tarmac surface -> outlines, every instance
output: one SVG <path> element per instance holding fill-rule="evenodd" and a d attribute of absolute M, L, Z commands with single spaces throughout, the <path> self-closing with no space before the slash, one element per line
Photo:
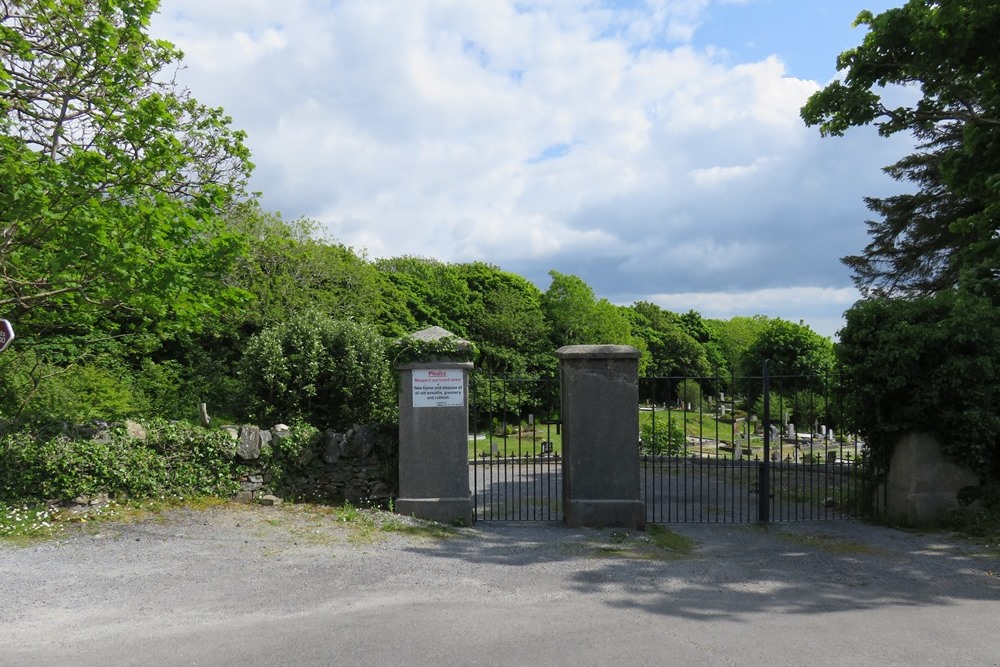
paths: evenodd
<path fill-rule="evenodd" d="M 666 528 L 693 541 L 691 552 L 658 547 L 642 532 L 568 529 L 558 523 L 481 523 L 439 537 L 418 528 L 406 534 L 340 522 L 329 512 L 306 506 L 266 507 L 228 505 L 204 510 L 176 510 L 128 524 L 101 522 L 74 530 L 61 538 L 24 547 L 0 544 L 0 665 L 933 665 L 1000 665 L 1000 554 L 942 533 L 912 533 L 846 521 L 758 525 L 678 524 Z"/>

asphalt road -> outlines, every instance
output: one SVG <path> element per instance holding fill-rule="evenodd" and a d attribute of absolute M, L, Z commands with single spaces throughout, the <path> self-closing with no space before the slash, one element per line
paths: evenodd
<path fill-rule="evenodd" d="M 669 528 L 694 540 L 696 548 L 687 556 L 652 547 L 642 535 L 603 530 L 570 530 L 558 524 L 480 523 L 446 538 L 351 530 L 328 516 L 304 509 L 231 506 L 196 512 L 181 511 L 135 524 L 98 524 L 56 541 L 26 547 L 0 546 L 0 665 L 963 665 L 1000 665 L 1000 556 L 943 535 L 909 533 L 848 522 L 784 524 L 769 527 L 685 524 Z"/>

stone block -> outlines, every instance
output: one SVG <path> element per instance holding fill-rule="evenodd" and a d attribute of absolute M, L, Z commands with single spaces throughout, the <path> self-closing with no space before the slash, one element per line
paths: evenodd
<path fill-rule="evenodd" d="M 613 527 L 644 528 L 645 510 L 640 497 L 638 395 L 638 349 L 617 345 L 578 345 L 558 349 L 562 390 L 563 451 L 565 458 L 563 469 L 564 522 L 575 527 Z"/>
<path fill-rule="evenodd" d="M 260 455 L 261 440 L 259 427 L 248 425 L 240 426 L 238 435 L 237 456 L 242 460 L 247 461 L 259 459 Z"/>
<path fill-rule="evenodd" d="M 125 420 L 125 427 L 130 438 L 145 442 L 147 439 L 147 433 L 143 426 L 136 422 L 131 420 Z"/>
<path fill-rule="evenodd" d="M 323 436 L 323 462 L 328 465 L 332 465 L 337 464 L 341 457 L 344 448 L 345 436 L 328 429 Z"/>
<path fill-rule="evenodd" d="M 889 517 L 904 524 L 914 526 L 933 522 L 944 514 L 959 507 L 959 491 L 967 487 L 980 485 L 979 478 L 972 471 L 948 461 L 943 455 L 939 442 L 928 434 L 912 433 L 903 437 L 896 446 L 891 460 L 887 483 L 886 513 Z"/>
<path fill-rule="evenodd" d="M 365 459 L 372 455 L 378 441 L 378 433 L 376 427 L 368 426 L 355 425 L 349 433 L 346 444 L 346 450 L 348 455 L 356 459 Z"/>

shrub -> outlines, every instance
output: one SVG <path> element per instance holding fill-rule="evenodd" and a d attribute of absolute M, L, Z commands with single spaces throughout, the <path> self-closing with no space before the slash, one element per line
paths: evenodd
<path fill-rule="evenodd" d="M 304 421 L 321 428 L 345 429 L 356 423 L 379 423 L 393 419 L 395 405 L 394 378 L 386 356 L 386 344 L 375 329 L 352 321 L 336 320 L 320 313 L 306 312 L 262 332 L 249 341 L 239 370 L 246 402 L 246 416 L 255 423 L 272 424 L 281 421 Z"/>
<path fill-rule="evenodd" d="M 987 299 L 967 293 L 948 291 L 929 298 L 861 300 L 847 312 L 847 325 L 841 333 L 839 352 L 843 364 L 846 394 L 854 398 L 855 427 L 867 441 L 874 461 L 885 467 L 899 438 L 907 432 L 920 431 L 935 435 L 948 458 L 977 472 L 986 481 L 1000 481 L 1000 395 L 1000 310 Z"/>
<path fill-rule="evenodd" d="M 0 502 L 14 503 L 26 501 L 69 500 L 77 496 L 105 493 L 115 497 L 146 498 L 159 496 L 228 495 L 235 491 L 232 473 L 233 442 L 226 433 L 158 421 L 147 426 L 147 441 L 130 438 L 123 426 L 114 427 L 100 440 L 73 438 L 65 435 L 51 436 L 24 431 L 0 437 Z"/>
<path fill-rule="evenodd" d="M 642 444 L 642 448 L 645 453 L 675 456 L 683 454 L 686 449 L 685 433 L 678 420 L 659 419 L 661 420 L 646 419 L 642 421 L 640 429 Z"/>
<path fill-rule="evenodd" d="M 111 361 L 62 365 L 51 363 L 30 352 L 7 350 L 0 360 L 0 385 L 4 390 L 0 402 L 0 412 L 5 418 L 28 422 L 60 421 L 82 422 L 92 419 L 116 420 L 134 416 L 142 412 L 147 405 L 141 391 L 136 390 L 131 376 L 120 363 Z"/>

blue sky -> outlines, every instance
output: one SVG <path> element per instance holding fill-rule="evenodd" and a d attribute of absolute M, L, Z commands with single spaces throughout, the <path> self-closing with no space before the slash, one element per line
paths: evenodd
<path fill-rule="evenodd" d="M 184 50 L 186 68 L 178 76 L 202 102 L 224 107 L 248 137 L 257 168 L 253 183 L 267 209 L 318 220 L 328 237 L 375 257 L 419 255 L 455 262 L 481 260 L 521 274 L 545 289 L 550 269 L 579 276 L 615 304 L 647 299 L 677 312 L 694 308 L 708 317 L 760 314 L 805 322 L 824 335 L 833 335 L 857 295 L 839 257 L 860 251 L 866 243 L 864 196 L 885 196 L 901 189 L 880 171 L 911 148 L 905 137 L 886 141 L 865 128 L 838 139 L 822 139 L 797 116 L 807 97 L 834 78 L 836 54 L 860 42 L 865 33 L 850 26 L 862 8 L 878 12 L 902 3 L 855 0 L 283 0 L 164 0 L 151 32 Z"/>
<path fill-rule="evenodd" d="M 850 28 L 860 10 L 866 9 L 875 13 L 903 5 L 902 1 L 873 0 L 865 2 L 845 0 L 760 0 L 724 3 L 714 6 L 694 35 L 694 43 L 703 47 L 723 45 L 735 62 L 748 62 L 776 55 L 784 62 L 787 75 L 823 82 L 834 75 L 836 55 L 858 44 L 863 34 L 862 28 Z"/>

